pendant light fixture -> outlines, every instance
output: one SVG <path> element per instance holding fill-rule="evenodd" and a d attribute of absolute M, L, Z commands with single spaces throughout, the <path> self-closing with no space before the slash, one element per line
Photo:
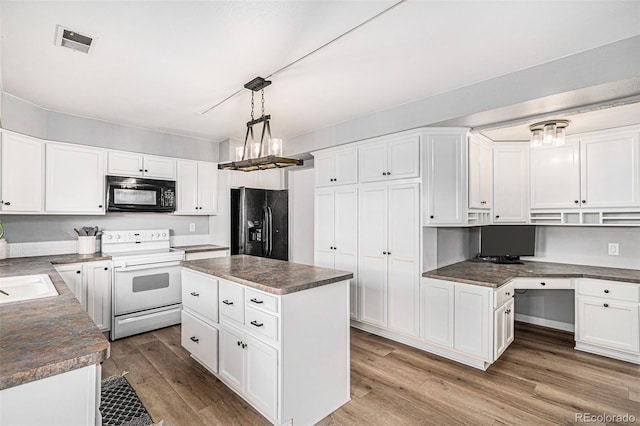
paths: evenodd
<path fill-rule="evenodd" d="M 245 88 L 251 90 L 251 120 L 246 123 L 247 128 L 243 147 L 237 147 L 235 153 L 236 157 L 234 161 L 219 164 L 217 169 L 228 170 L 252 171 L 303 165 L 303 160 L 282 157 L 282 139 L 276 138 L 272 138 L 270 126 L 271 115 L 265 115 L 264 98 L 264 88 L 270 85 L 272 82 L 261 77 L 258 77 L 245 84 Z M 254 118 L 254 96 L 257 91 L 261 92 L 262 115 L 258 118 Z M 256 142 L 254 138 L 253 126 L 263 122 L 260 141 Z M 265 134 L 268 136 L 265 144 Z"/>
<path fill-rule="evenodd" d="M 565 130 L 571 121 L 565 120 L 548 120 L 541 122 L 535 123 L 529 126 L 531 133 L 530 147 L 535 148 L 545 146 L 561 146 L 565 144 L 566 138 Z"/>

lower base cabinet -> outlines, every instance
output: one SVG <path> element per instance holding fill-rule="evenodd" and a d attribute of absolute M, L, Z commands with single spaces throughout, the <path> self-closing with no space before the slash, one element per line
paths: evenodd
<path fill-rule="evenodd" d="M 515 315 L 513 311 L 515 301 L 512 297 L 509 301 L 503 304 L 495 310 L 494 315 L 494 359 L 498 358 L 514 340 L 514 317 Z"/>
<path fill-rule="evenodd" d="M 271 294 L 217 277 L 185 268 L 182 272 L 183 302 L 182 344 L 194 358 L 274 424 L 288 424 L 301 425 L 314 424 L 350 400 L 350 379 L 349 280 L 282 295 Z M 215 294 L 215 304 L 210 298 Z M 201 303 L 204 297 L 208 303 Z"/>

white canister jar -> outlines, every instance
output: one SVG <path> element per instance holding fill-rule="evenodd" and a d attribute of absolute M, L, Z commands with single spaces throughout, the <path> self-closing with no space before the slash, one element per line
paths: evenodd
<path fill-rule="evenodd" d="M 78 236 L 78 247 L 77 254 L 92 254 L 96 252 L 96 236 Z"/>

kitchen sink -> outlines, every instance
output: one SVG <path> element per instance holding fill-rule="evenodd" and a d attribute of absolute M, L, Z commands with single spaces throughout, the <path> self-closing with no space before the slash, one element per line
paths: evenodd
<path fill-rule="evenodd" d="M 30 275 L 7 277 L 0 278 L 0 304 L 36 299 L 55 296 L 59 294 L 55 288 L 50 278 L 47 274 L 40 274 L 38 275 Z"/>

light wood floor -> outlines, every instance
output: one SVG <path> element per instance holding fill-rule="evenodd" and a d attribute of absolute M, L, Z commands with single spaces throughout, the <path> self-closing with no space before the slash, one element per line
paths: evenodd
<path fill-rule="evenodd" d="M 573 334 L 517 323 L 515 341 L 495 364 L 483 372 L 359 330 L 351 329 L 351 401 L 323 420 L 320 425 L 458 425 L 535 425 L 576 423 L 576 413 L 622 415 L 630 413 L 640 425 L 640 366 L 573 350 Z M 180 345 L 180 327 L 176 326 L 112 342 L 111 357 L 103 363 L 103 377 L 129 372 L 127 376 L 155 421 L 164 420 L 164 426 L 229 425 L 261 425 L 269 423 L 253 409 L 192 359 Z"/>

